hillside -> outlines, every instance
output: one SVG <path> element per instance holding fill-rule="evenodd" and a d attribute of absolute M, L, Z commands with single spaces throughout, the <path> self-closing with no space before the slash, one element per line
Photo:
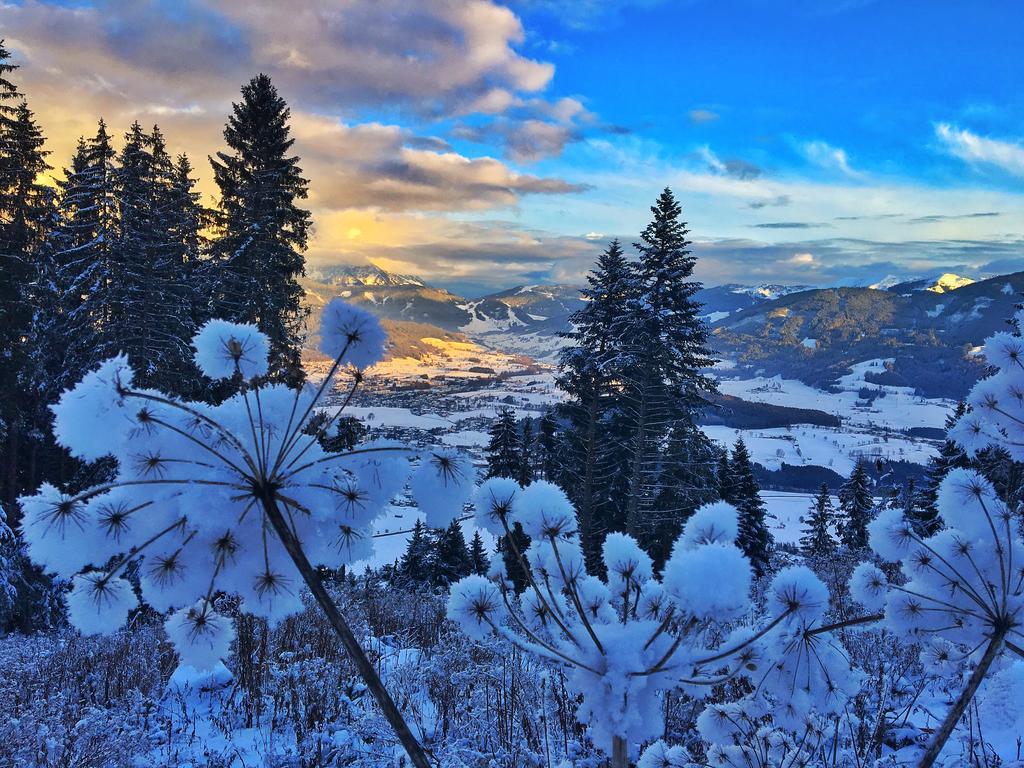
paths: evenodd
<path fill-rule="evenodd" d="M 835 288 L 800 291 L 732 314 L 713 324 L 712 343 L 722 356 L 735 362 L 739 370 L 798 379 L 815 386 L 827 387 L 857 362 L 873 359 L 891 359 L 884 372 L 877 374 L 871 382 L 913 387 L 920 395 L 960 398 L 982 372 L 984 366 L 972 351 L 992 332 L 1004 328 L 1024 288 L 1024 272 L 975 282 L 961 282 L 960 288 L 944 285 L 942 294 L 927 286 L 905 292 L 867 288 Z"/>

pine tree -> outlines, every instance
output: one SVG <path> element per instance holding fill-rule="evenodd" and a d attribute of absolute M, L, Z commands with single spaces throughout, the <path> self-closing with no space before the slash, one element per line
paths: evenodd
<path fill-rule="evenodd" d="M 242 87 L 242 100 L 234 105 L 223 134 L 230 151 L 210 159 L 221 196 L 216 218 L 217 236 L 211 248 L 214 289 L 211 314 L 232 321 L 254 323 L 269 337 L 271 346 L 271 376 L 292 382 L 302 379 L 300 351 L 306 313 L 301 304 L 302 290 L 297 279 L 304 274 L 304 257 L 311 220 L 310 213 L 296 204 L 307 197 L 308 180 L 303 179 L 298 157 L 290 155 L 293 143 L 288 123 L 291 112 L 267 75 L 261 74 Z"/>
<path fill-rule="evenodd" d="M 490 567 L 490 560 L 479 531 L 474 531 L 469 550 L 470 573 L 481 576 L 487 575 Z"/>
<path fill-rule="evenodd" d="M 524 559 L 531 544 L 531 539 L 524 531 L 520 523 L 515 522 L 510 535 L 498 537 L 497 550 L 502 557 L 508 579 L 512 582 L 517 593 L 521 593 L 526 589 L 528 582 L 527 575 L 515 553 L 513 545 Z"/>
<path fill-rule="evenodd" d="M 818 557 L 828 555 L 835 551 L 836 543 L 830 532 L 830 528 L 834 515 L 830 492 L 827 484 L 823 483 L 810 509 L 800 541 L 801 550 L 805 557 Z"/>
<path fill-rule="evenodd" d="M 715 471 L 719 498 L 731 504 L 735 504 L 736 500 L 736 482 L 734 478 L 730 461 L 729 451 L 727 449 L 719 452 L 718 455 L 716 473 Z"/>
<path fill-rule="evenodd" d="M 412 584 L 426 583 L 430 580 L 431 570 L 432 545 L 428 531 L 421 521 L 417 520 L 405 551 L 397 567 L 397 573 L 404 582 Z"/>
<path fill-rule="evenodd" d="M 564 444 L 567 453 L 561 482 L 577 509 L 582 544 L 589 572 L 598 573 L 602 567 L 601 546 L 606 532 L 623 528 L 621 509 L 624 493 L 615 491 L 615 479 L 620 477 L 624 451 L 620 441 L 606 439 L 617 410 L 618 385 L 624 360 L 622 339 L 616 336 L 615 331 L 636 285 L 630 266 L 618 241 L 614 239 L 599 258 L 594 270 L 586 277 L 588 285 L 580 292 L 585 305 L 570 317 L 572 330 L 563 335 L 569 342 L 560 354 L 558 385 L 569 397 L 561 409 L 567 423 Z"/>
<path fill-rule="evenodd" d="M 523 455 L 520 433 L 515 419 L 510 410 L 504 408 L 490 428 L 490 440 L 486 449 L 487 477 L 502 477 L 514 479 L 522 484 L 521 480 L 527 472 L 523 465 Z M 501 536 L 498 541 L 498 551 L 502 554 L 508 575 L 518 591 L 525 589 L 527 581 L 526 575 L 508 540 L 509 536 Z M 511 535 L 515 545 L 524 556 L 531 540 L 524 532 L 520 524 L 515 522 Z"/>
<path fill-rule="evenodd" d="M 773 546 L 773 539 L 766 523 L 767 512 L 754 476 L 749 453 L 742 438 L 738 438 L 734 446 L 730 463 L 730 470 L 734 483 L 734 503 L 739 513 L 739 529 L 737 545 L 748 557 L 756 576 L 761 576 L 767 571 L 769 559 Z"/>
<path fill-rule="evenodd" d="M 118 313 L 118 273 L 114 251 L 118 233 L 115 155 L 105 123 L 101 119 L 95 136 L 88 141 L 80 140 L 76 153 L 61 185 L 59 206 L 60 224 L 54 235 L 54 259 L 61 301 L 62 333 L 66 346 L 62 368 L 55 383 L 58 392 L 101 361 L 117 354 L 120 346 L 114 323 Z"/>
<path fill-rule="evenodd" d="M 636 286 L 613 335 L 629 343 L 624 356 L 623 383 L 623 402 L 628 421 L 628 494 L 626 500 L 627 529 L 646 544 L 652 543 L 651 512 L 656 498 L 662 447 L 672 429 L 695 429 L 697 411 L 706 404 L 706 395 L 716 390 L 715 382 L 701 372 L 715 362 L 707 348 L 708 330 L 699 315 L 700 305 L 693 297 L 702 285 L 691 278 L 696 259 L 688 249 L 686 224 L 681 219 L 681 207 L 667 187 L 652 208 L 653 219 L 634 246 L 640 256 L 634 275 Z"/>
<path fill-rule="evenodd" d="M 840 542 L 849 549 L 854 550 L 862 549 L 868 546 L 868 537 L 867 526 L 871 519 L 874 505 L 874 499 L 864 459 L 858 459 L 853 471 L 848 479 L 839 490 L 840 526 L 839 524 Z"/>
<path fill-rule="evenodd" d="M 535 441 L 532 424 L 530 418 L 524 418 L 522 424 L 521 451 L 519 473 L 517 480 L 521 486 L 525 486 L 533 481 L 535 474 Z"/>
<path fill-rule="evenodd" d="M 503 477 L 515 479 L 522 484 L 521 479 L 526 473 L 523 464 L 523 451 L 521 438 L 514 416 L 510 410 L 503 409 L 489 429 L 490 439 L 486 448 L 487 466 L 487 477 Z"/>
<path fill-rule="evenodd" d="M 553 411 L 548 410 L 544 413 L 539 422 L 537 443 L 538 455 L 538 468 L 540 477 L 553 483 L 561 485 L 557 423 Z"/>
<path fill-rule="evenodd" d="M 208 293 L 198 279 L 202 216 L 188 158 L 182 154 L 176 162 L 170 155 L 159 127 L 155 126 L 144 141 L 149 151 L 151 174 L 148 183 L 154 230 L 149 243 L 149 256 L 154 283 L 149 292 L 162 309 L 154 318 L 149 337 L 150 358 L 158 363 L 150 369 L 148 380 L 164 391 L 187 395 L 197 392 L 199 375 L 192 362 L 191 340 L 201 315 L 209 301 Z"/>
<path fill-rule="evenodd" d="M 472 572 L 473 566 L 470 552 L 466 545 L 461 526 L 458 520 L 453 520 L 446 530 L 441 531 L 437 537 L 431 556 L 431 582 L 437 586 L 448 586 Z"/>
<path fill-rule="evenodd" d="M 52 194 L 36 179 L 49 169 L 42 133 L 25 101 L 13 106 L 6 102 L 20 95 L 12 84 L 2 76 L 16 68 L 6 62 L 8 55 L 0 40 L 0 361 L 0 437 L 3 447 L 0 465 L 0 501 L 14 511 L 16 497 L 28 487 L 23 476 L 25 450 L 35 431 L 30 418 L 32 407 L 26 382 L 31 350 L 27 342 L 32 330 L 33 311 L 32 294 L 52 206 Z"/>
<path fill-rule="evenodd" d="M 685 522 L 703 505 L 719 499 L 719 485 L 716 475 L 717 458 L 715 446 L 704 433 L 680 422 L 673 430 L 667 442 L 658 484 L 659 492 L 650 514 L 651 540 L 648 550 L 659 569 L 670 554 L 671 546 L 680 533 Z"/>

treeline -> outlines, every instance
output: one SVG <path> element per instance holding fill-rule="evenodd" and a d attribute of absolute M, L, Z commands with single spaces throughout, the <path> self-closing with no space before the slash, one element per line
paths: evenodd
<path fill-rule="evenodd" d="M 53 170 L 43 131 L 13 78 L 17 69 L 0 40 L 0 360 L 0 437 L 2 448 L 0 500 L 12 522 L 17 518 L 16 497 L 45 481 L 75 487 L 104 467 L 84 467 L 54 445 L 49 408 L 59 394 L 102 360 L 123 352 L 137 373 L 136 384 L 211 402 L 227 394 L 194 369 L 189 341 L 199 324 L 212 317 L 256 324 L 271 339 L 272 377 L 288 382 L 302 379 L 299 351 L 305 319 L 297 277 L 302 276 L 311 215 L 298 204 L 307 196 L 307 182 L 292 151 L 288 107 L 267 76 L 259 75 L 244 86 L 223 130 L 226 149 L 209 158 L 219 194 L 215 207 L 202 205 L 188 156 L 173 154 L 160 128 L 133 123 L 117 143 L 102 118 L 94 134 L 82 138 L 54 184 L 48 181 Z"/>

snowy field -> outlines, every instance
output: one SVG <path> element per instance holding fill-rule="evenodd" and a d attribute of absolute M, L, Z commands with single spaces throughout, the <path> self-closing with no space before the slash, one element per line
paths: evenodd
<path fill-rule="evenodd" d="M 955 407 L 955 401 L 925 398 L 914 395 L 910 388 L 881 385 L 866 382 L 864 377 L 867 372 L 880 373 L 884 371 L 884 360 L 878 359 L 861 362 L 853 366 L 851 373 L 839 379 L 834 393 L 811 387 L 799 381 L 781 378 L 721 379 L 718 386 L 723 393 L 749 401 L 796 408 L 816 409 L 839 417 L 850 426 L 901 431 L 917 427 L 943 428 L 947 414 Z M 885 396 L 875 399 L 867 406 L 857 392 L 864 387 L 885 392 Z"/>
<path fill-rule="evenodd" d="M 723 426 L 714 425 L 701 427 L 707 435 L 723 446 L 731 446 L 740 436 L 744 439 L 753 460 L 771 470 L 778 470 L 782 463 L 797 466 L 820 466 L 829 468 L 845 476 L 851 472 L 858 458 L 880 459 L 925 464 L 936 451 L 934 443 L 927 440 L 873 433 L 862 428 L 833 428 L 807 425 L 759 430 L 739 430 Z"/>

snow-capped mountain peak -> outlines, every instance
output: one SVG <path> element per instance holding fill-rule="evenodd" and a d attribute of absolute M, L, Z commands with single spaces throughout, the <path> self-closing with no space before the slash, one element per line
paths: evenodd
<path fill-rule="evenodd" d="M 340 286 L 384 286 L 388 287 L 409 286 L 426 287 L 426 283 L 417 276 L 392 273 L 373 264 L 364 265 L 334 265 L 309 268 L 309 277 L 314 280 L 331 285 Z"/>
<path fill-rule="evenodd" d="M 925 290 L 937 293 L 945 293 L 972 284 L 977 281 L 970 278 L 957 275 L 953 273 L 944 273 L 936 279 L 934 283 L 926 288 Z"/>

